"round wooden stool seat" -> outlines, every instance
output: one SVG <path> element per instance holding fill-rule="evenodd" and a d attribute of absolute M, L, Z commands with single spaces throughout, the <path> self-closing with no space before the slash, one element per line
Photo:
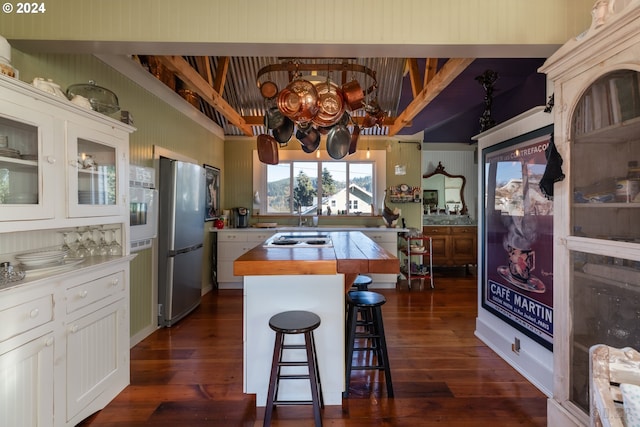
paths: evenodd
<path fill-rule="evenodd" d="M 367 291 L 369 286 L 373 281 L 371 277 L 364 275 L 358 275 L 351 286 L 354 287 L 358 290 L 361 291 Z"/>
<path fill-rule="evenodd" d="M 383 305 L 386 301 L 385 297 L 379 293 L 368 291 L 349 291 L 347 297 L 347 303 L 352 304 L 358 307 L 371 307 Z"/>
<path fill-rule="evenodd" d="M 320 317 L 314 313 L 306 311 L 288 311 L 286 312 L 278 313 L 270 318 L 269 323 L 270 328 L 275 331 L 287 334 L 298 334 L 308 332 L 314 330 L 320 325 L 321 321 Z"/>

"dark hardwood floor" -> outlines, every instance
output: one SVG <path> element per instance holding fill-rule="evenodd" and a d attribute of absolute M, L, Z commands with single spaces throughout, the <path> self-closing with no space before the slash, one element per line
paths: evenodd
<path fill-rule="evenodd" d="M 349 398 L 340 406 L 327 406 L 323 411 L 324 426 L 435 426 L 458 427 L 485 426 L 546 426 L 546 397 L 473 335 L 477 310 L 476 275 L 464 275 L 464 270 L 449 269 L 437 272 L 434 290 L 416 280 L 410 291 L 405 281 L 399 283 L 396 289 L 375 290 L 387 298 L 383 313 L 396 398 L 387 399 L 382 374 L 354 371 Z M 172 328 L 158 330 L 131 350 L 131 385 L 104 409 L 85 420 L 80 426 L 188 426 L 261 426 L 264 408 L 256 408 L 254 397 L 242 393 L 242 290 L 220 290 L 207 294 L 196 311 Z M 312 407 L 308 406 L 276 407 L 273 417 L 273 426 L 301 427 L 313 425 Z"/>

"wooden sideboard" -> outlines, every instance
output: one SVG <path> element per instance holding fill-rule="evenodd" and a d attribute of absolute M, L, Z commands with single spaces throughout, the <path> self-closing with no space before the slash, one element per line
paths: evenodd
<path fill-rule="evenodd" d="M 423 226 L 423 234 L 432 238 L 433 266 L 465 266 L 477 264 L 477 226 L 466 226 L 435 225 L 431 226 Z"/>

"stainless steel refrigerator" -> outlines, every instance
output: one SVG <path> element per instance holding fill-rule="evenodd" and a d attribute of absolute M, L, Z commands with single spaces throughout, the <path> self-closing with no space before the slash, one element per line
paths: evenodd
<path fill-rule="evenodd" d="M 170 327 L 187 315 L 199 305 L 201 300 L 202 272 L 205 207 L 205 169 L 199 165 L 161 157 L 159 172 L 159 213 L 158 246 L 158 320 L 160 326 Z"/>

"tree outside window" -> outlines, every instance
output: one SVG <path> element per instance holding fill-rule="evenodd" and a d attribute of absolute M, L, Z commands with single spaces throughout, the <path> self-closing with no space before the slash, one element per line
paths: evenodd
<path fill-rule="evenodd" d="M 288 214 L 299 213 L 312 215 L 343 214 L 370 214 L 374 202 L 373 198 L 374 166 L 372 162 L 357 163 L 304 161 L 281 163 L 277 165 L 267 165 L 267 212 Z"/>

